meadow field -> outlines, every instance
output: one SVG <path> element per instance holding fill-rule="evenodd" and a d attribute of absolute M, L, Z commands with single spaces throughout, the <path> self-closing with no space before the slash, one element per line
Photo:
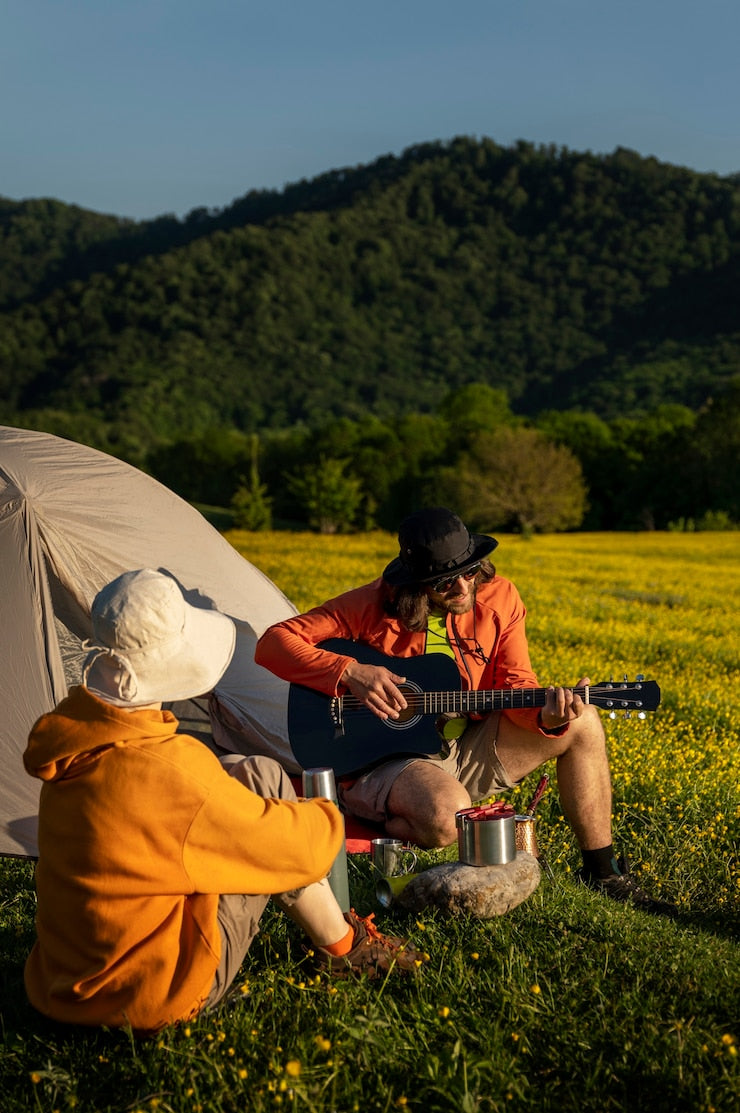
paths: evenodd
<path fill-rule="evenodd" d="M 736 1113 L 740 1106 L 740 697 L 739 670 L 740 538 L 737 533 L 622 533 L 502 537 L 494 558 L 499 573 L 514 580 L 527 603 L 530 653 L 541 684 L 574 683 L 586 673 L 594 683 L 642 674 L 661 685 L 662 705 L 644 721 L 604 718 L 611 756 L 615 842 L 645 886 L 678 904 L 678 920 L 656 919 L 591 894 L 574 877 L 580 856 L 560 811 L 555 776 L 539 810 L 538 843 L 550 867 L 532 897 L 505 916 L 485 921 L 428 911 L 416 916 L 376 907 L 366 856 L 350 859 L 352 902 L 362 915 L 374 911 L 380 927 L 409 935 L 429 955 L 417 978 L 376 984 L 315 979 L 294 928 L 272 912 L 244 966 L 240 996 L 222 1010 L 143 1042 L 124 1033 L 63 1029 L 35 1015 L 22 996 L 22 963 L 33 938 L 32 864 L 10 861 L 0 863 L 0 1090 L 3 1110 L 206 1113 L 273 1110 L 352 1111 L 594 1111 Z M 397 551 L 395 538 L 386 534 L 339 536 L 229 532 L 229 543 L 272 578 L 299 610 L 374 577 Z M 421 867 L 457 856 L 453 849 L 420 854 Z M 538 773 L 509 797 L 520 805 L 530 796 Z"/>

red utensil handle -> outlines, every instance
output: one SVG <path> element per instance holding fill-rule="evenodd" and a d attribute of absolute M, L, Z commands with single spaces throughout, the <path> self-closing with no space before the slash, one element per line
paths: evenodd
<path fill-rule="evenodd" d="M 549 774 L 544 774 L 541 778 L 526 810 L 526 814 L 530 815 L 533 814 L 535 809 L 543 796 L 549 782 Z"/>

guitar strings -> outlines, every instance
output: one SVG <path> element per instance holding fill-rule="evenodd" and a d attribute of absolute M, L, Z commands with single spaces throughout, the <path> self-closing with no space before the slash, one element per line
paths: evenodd
<path fill-rule="evenodd" d="M 468 711 L 519 709 L 544 705 L 549 688 L 520 688 L 516 689 L 442 691 L 438 692 L 406 693 L 407 709 L 416 713 L 427 713 L 459 710 Z M 643 706 L 643 699 L 620 687 L 608 685 L 589 685 L 588 692 L 592 703 L 594 699 L 612 702 L 620 708 L 639 708 Z M 370 710 L 358 697 L 348 695 L 336 698 L 341 700 L 343 708 L 349 710 Z M 573 691 L 582 696 L 586 693 L 586 688 L 574 688 Z"/>

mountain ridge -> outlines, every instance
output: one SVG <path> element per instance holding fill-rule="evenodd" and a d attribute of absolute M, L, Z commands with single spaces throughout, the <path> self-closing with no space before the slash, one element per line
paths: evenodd
<path fill-rule="evenodd" d="M 740 331 L 736 307 L 740 262 L 740 178 L 697 173 L 622 149 L 600 156 L 520 142 L 506 149 L 489 140 L 458 139 L 420 144 L 362 166 L 335 170 L 277 191 L 251 191 L 221 210 L 195 209 L 181 220 L 168 214 L 141 223 L 43 199 L 19 203 L 0 198 L 0 418 L 12 425 L 52 410 L 130 425 L 136 412 L 158 409 L 155 440 L 210 424 L 255 431 L 348 416 L 432 411 L 446 392 L 479 380 L 507 392 L 515 411 L 530 416 L 548 408 L 591 410 L 602 416 L 649 411 L 665 400 L 698 409 L 730 383 L 740 363 Z"/>

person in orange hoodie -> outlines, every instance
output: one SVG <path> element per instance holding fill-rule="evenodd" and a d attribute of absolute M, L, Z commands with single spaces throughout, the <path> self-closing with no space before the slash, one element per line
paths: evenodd
<path fill-rule="evenodd" d="M 94 644 L 85 661 L 82 684 L 33 726 L 23 760 L 28 774 L 40 778 L 37 939 L 25 965 L 25 987 L 32 1006 L 55 1020 L 83 1025 L 130 1026 L 135 1033 L 148 1034 L 219 1004 L 230 987 L 258 929 L 260 918 L 270 897 L 307 933 L 320 968 L 338 975 L 364 971 L 370 978 L 394 969 L 413 970 L 420 964 L 416 953 L 401 940 L 378 933 L 371 920 L 341 911 L 326 878 L 343 840 L 343 821 L 335 805 L 327 799 L 297 800 L 288 776 L 271 758 L 230 756 L 222 762 L 199 740 L 177 732 L 178 721 L 161 703 L 202 695 L 215 687 L 234 653 L 235 624 L 219 611 L 190 605 L 175 578 L 165 572 L 143 569 L 124 573 L 100 591 L 91 606 Z"/>

